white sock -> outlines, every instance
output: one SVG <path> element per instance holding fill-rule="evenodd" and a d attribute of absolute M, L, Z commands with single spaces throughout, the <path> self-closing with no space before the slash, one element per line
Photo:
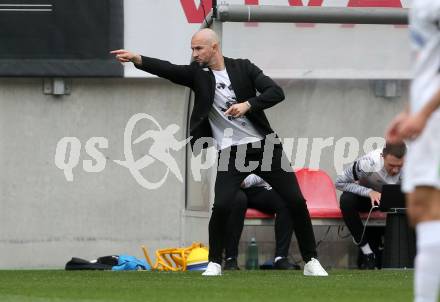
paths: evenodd
<path fill-rule="evenodd" d="M 364 255 L 372 254 L 374 252 L 371 249 L 371 248 L 368 243 L 364 245 L 360 247 L 360 248 Z"/>
<path fill-rule="evenodd" d="M 415 278 L 414 282 L 415 290 L 415 302 L 437 302 L 440 284 L 440 261 L 438 261 L 440 253 L 440 227 L 440 220 L 430 221 L 417 224 L 416 228 L 417 254 L 415 262 Z"/>

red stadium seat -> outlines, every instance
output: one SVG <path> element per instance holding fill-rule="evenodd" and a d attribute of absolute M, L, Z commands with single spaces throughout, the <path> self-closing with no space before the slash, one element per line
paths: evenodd
<path fill-rule="evenodd" d="M 311 218 L 343 218 L 339 208 L 339 204 L 337 200 L 335 188 L 333 182 L 326 172 L 319 170 L 312 170 L 304 168 L 297 171 L 296 172 L 297 179 L 303 195 L 307 202 L 307 204 Z"/>
<path fill-rule="evenodd" d="M 306 200 L 308 209 L 312 220 L 334 220 L 340 220 L 343 225 L 342 216 L 333 181 L 325 171 L 321 170 L 311 170 L 307 168 L 303 168 L 295 172 L 302 192 Z M 274 215 L 267 214 L 254 209 L 248 209 L 246 213 L 246 219 L 272 219 Z M 369 219 L 376 220 L 385 220 L 386 214 L 378 211 L 374 211 Z M 360 214 L 363 219 L 367 218 L 368 213 Z"/>
<path fill-rule="evenodd" d="M 252 208 L 248 208 L 246 212 L 246 219 L 270 219 L 274 218 L 274 215 L 265 213 Z"/>

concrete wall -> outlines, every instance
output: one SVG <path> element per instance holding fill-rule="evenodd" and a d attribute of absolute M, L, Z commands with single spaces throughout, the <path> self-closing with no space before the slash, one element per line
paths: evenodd
<path fill-rule="evenodd" d="M 184 186 L 173 176 L 169 176 L 163 186 L 156 190 L 147 190 L 138 184 L 127 169 L 112 161 L 124 159 L 123 138 L 126 123 L 133 114 L 141 112 L 152 114 L 162 127 L 174 122 L 181 127 L 177 135 L 181 140 L 184 136 L 185 112 L 184 89 L 160 79 L 141 80 L 107 79 L 73 79 L 71 95 L 56 98 L 42 93 L 42 79 L 0 79 L 0 117 L 1 125 L 0 168 L 0 268 L 17 267 L 60 267 L 73 256 L 89 259 L 104 255 L 125 253 L 141 256 L 140 244 L 146 244 L 151 252 L 160 247 L 178 246 L 181 238 L 181 211 L 184 206 Z M 79 165 L 73 169 L 73 182 L 67 182 L 63 173 L 54 163 L 55 152 L 58 141 L 67 136 L 77 137 L 82 143 Z M 109 147 L 101 151 L 107 159 L 105 169 L 98 173 L 86 173 L 82 167 L 82 161 L 92 159 L 83 149 L 89 137 L 107 137 Z M 141 172 L 150 181 L 159 179 L 166 172 L 164 164 L 156 162 Z M 144 120 L 135 128 L 133 139 L 153 126 Z M 133 147 L 135 157 L 145 155 L 149 141 Z M 175 152 L 175 156 L 182 172 L 184 168 L 184 152 Z"/>
<path fill-rule="evenodd" d="M 332 143 L 330 139 L 328 142 L 330 146 L 323 149 L 319 166 L 330 174 L 333 179 L 340 168 L 341 161 L 337 153 L 335 163 L 335 148 L 339 140 L 338 147 L 342 146 L 345 137 L 352 137 L 359 142 L 359 152 L 355 152 L 355 145 L 347 143 L 345 152 L 347 156 L 350 148 L 355 154 L 364 155 L 363 146 L 367 138 L 383 137 L 387 126 L 396 113 L 402 110 L 407 99 L 408 81 L 402 81 L 401 93 L 400 97 L 389 99 L 375 96 L 374 82 L 366 80 L 321 80 L 317 81 L 311 80 L 281 81 L 286 93 L 286 101 L 268 110 L 268 116 L 272 123 L 273 128 L 284 138 L 295 138 L 292 161 L 295 157 L 297 150 L 297 138 L 308 138 L 308 145 L 305 162 L 305 166 L 310 166 L 311 149 L 318 150 L 318 148 L 312 148 L 313 138 L 334 138 Z"/>
<path fill-rule="evenodd" d="M 155 190 L 148 190 L 140 186 L 127 169 L 112 161 L 124 159 L 123 134 L 127 122 L 134 114 L 142 112 L 152 115 L 163 128 L 172 123 L 181 127 L 175 138 L 184 139 L 186 123 L 186 103 L 183 88 L 159 79 L 73 79 L 71 95 L 56 98 L 42 93 L 42 79 L 10 79 L 0 79 L 0 122 L 1 128 L 0 169 L 0 268 L 19 267 L 61 267 L 73 256 L 89 259 L 104 255 L 125 253 L 141 256 L 140 244 L 146 244 L 151 252 L 156 249 L 199 241 L 207 242 L 208 203 L 213 197 L 208 187 L 213 181 L 212 174 L 206 173 L 204 185 L 190 184 L 188 203 L 205 204 L 204 211 L 185 211 L 185 186 L 170 172 L 163 186 Z M 406 97 L 407 82 L 403 86 L 403 96 L 394 100 L 375 98 L 370 81 L 327 80 L 279 81 L 285 89 L 287 100 L 267 112 L 272 125 L 282 137 L 310 138 L 309 150 L 313 137 L 334 138 L 334 142 L 345 136 L 356 137 L 362 143 L 367 137 L 382 136 L 389 119 L 402 108 Z M 56 146 L 62 137 L 77 137 L 81 143 L 80 162 L 73 170 L 73 181 L 69 183 L 54 161 Z M 105 169 L 96 173 L 85 172 L 81 161 L 92 159 L 83 148 L 90 137 L 104 137 L 108 139 L 108 149 L 100 149 L 107 159 Z M 320 167 L 335 177 L 334 158 L 335 144 L 322 150 Z M 160 179 L 166 171 L 164 165 L 157 161 L 140 172 L 151 181 Z M 154 126 L 151 121 L 143 120 L 134 129 L 133 139 Z M 136 158 L 144 156 L 151 145 L 151 140 L 132 147 Z M 171 152 L 184 176 L 185 154 L 183 150 Z M 258 240 L 270 242 L 270 236 L 263 234 Z M 308 166 L 310 152 L 305 160 Z"/>

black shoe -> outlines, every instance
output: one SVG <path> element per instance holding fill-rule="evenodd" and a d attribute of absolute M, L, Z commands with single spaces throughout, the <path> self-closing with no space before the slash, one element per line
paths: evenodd
<path fill-rule="evenodd" d="M 376 266 L 376 259 L 374 253 L 370 253 L 372 254 L 364 255 L 363 255 L 362 259 L 362 263 L 360 269 L 367 270 L 374 270 Z"/>
<path fill-rule="evenodd" d="M 273 267 L 273 269 L 278 270 L 300 270 L 300 266 L 299 265 L 290 263 L 287 257 L 284 257 L 274 262 Z"/>
<path fill-rule="evenodd" d="M 225 260 L 224 267 L 223 269 L 226 270 L 239 270 L 239 268 L 237 264 L 237 259 L 235 258 L 230 258 Z"/>

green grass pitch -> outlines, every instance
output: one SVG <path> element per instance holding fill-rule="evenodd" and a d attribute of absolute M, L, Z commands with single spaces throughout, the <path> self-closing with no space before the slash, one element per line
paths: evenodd
<path fill-rule="evenodd" d="M 25 270 L 2 270 L 0 274 L 0 301 L 5 302 L 12 301 L 29 302 L 54 301 L 58 302 L 77 301 L 156 301 L 160 302 L 201 301 L 207 302 L 224 301 L 263 301 L 267 302 L 278 301 L 314 301 L 338 302 L 351 301 L 361 302 L 392 301 L 412 301 L 412 288 L 413 270 L 385 270 L 375 271 L 337 270 L 329 271 L 330 277 L 304 277 L 301 271 L 250 271 L 226 272 L 220 277 L 202 277 L 199 272 L 122 272 L 100 271 Z"/>

